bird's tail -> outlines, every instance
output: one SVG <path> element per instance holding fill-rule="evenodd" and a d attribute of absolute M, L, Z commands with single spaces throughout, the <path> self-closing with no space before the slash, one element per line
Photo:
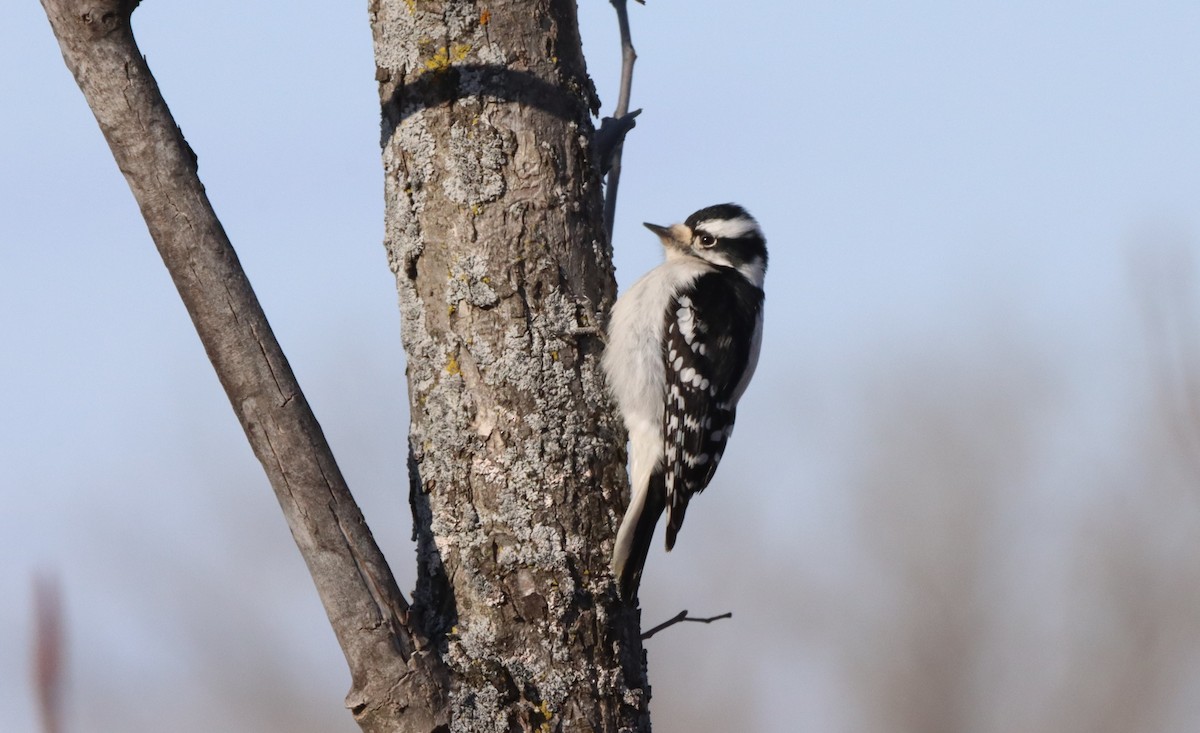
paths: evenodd
<path fill-rule="evenodd" d="M 638 492 L 635 486 L 630 505 L 625 514 L 618 532 L 612 562 L 613 573 L 618 580 L 618 587 L 621 597 L 631 603 L 636 596 L 643 569 L 652 541 L 657 522 L 665 508 L 665 484 L 663 471 L 655 471 L 650 476 L 644 491 Z"/>

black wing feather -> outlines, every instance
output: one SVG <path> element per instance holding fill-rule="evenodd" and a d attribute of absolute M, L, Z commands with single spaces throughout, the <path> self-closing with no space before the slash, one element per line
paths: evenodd
<path fill-rule="evenodd" d="M 691 496 L 702 491 L 712 479 L 731 432 L 736 412 L 734 395 L 750 359 L 756 319 L 762 304 L 763 293 L 734 270 L 723 268 L 704 275 L 675 297 L 666 315 L 666 335 L 664 353 L 667 392 L 664 413 L 664 462 L 667 521 L 666 548 L 672 549 Z"/>

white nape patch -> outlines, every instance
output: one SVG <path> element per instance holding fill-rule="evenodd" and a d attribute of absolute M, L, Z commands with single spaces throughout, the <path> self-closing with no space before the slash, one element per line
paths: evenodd
<path fill-rule="evenodd" d="M 737 268 L 740 273 L 751 283 L 760 289 L 763 288 L 765 277 L 765 267 L 761 258 L 755 257 Z"/>
<path fill-rule="evenodd" d="M 695 227 L 696 230 L 703 231 L 719 238 L 740 238 L 756 232 L 761 236 L 757 222 L 747 214 L 733 219 L 712 219 L 697 223 Z"/>

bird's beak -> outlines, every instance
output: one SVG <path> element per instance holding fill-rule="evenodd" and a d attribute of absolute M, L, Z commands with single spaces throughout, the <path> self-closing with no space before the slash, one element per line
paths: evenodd
<path fill-rule="evenodd" d="M 664 247 L 685 250 L 689 248 L 692 234 L 690 229 L 685 224 L 676 224 L 666 227 L 644 222 L 644 226 L 659 237 Z"/>

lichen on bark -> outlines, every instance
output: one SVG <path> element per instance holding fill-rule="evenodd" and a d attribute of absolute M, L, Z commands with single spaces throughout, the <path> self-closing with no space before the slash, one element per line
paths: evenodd
<path fill-rule="evenodd" d="M 598 173 L 590 157 L 592 89 L 583 64 L 573 1 L 491 2 L 376 0 L 371 8 L 382 109 L 386 208 L 385 243 L 399 292 L 412 418 L 409 437 L 411 493 L 419 557 L 413 616 L 450 669 L 452 731 L 589 731 L 648 730 L 648 696 L 636 613 L 618 604 L 608 569 L 608 557 L 625 490 L 623 432 L 608 403 L 599 369 L 602 346 L 593 329 L 615 295 L 610 252 L 604 242 Z"/>

